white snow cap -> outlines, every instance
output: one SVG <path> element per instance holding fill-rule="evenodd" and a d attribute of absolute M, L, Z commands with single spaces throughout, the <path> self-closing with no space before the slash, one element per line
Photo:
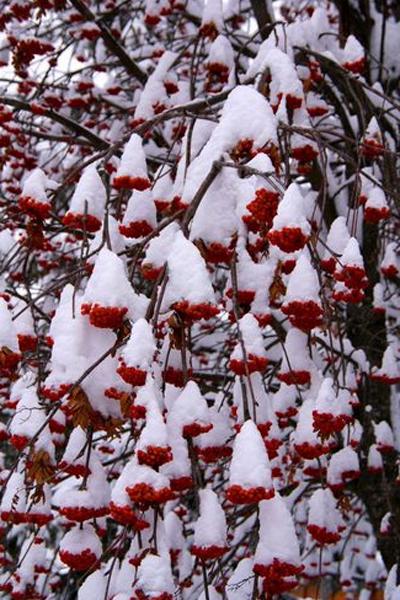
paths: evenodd
<path fill-rule="evenodd" d="M 78 556 L 84 550 L 88 549 L 99 559 L 102 553 L 102 545 L 100 540 L 95 531 L 94 527 L 88 523 L 84 523 L 82 527 L 78 526 L 73 527 L 61 540 L 59 548 L 60 552 L 64 551 Z"/>
<path fill-rule="evenodd" d="M 381 421 L 378 423 L 374 423 L 374 432 L 378 450 L 384 450 L 382 451 L 393 449 L 395 445 L 394 436 L 392 429 L 387 421 Z"/>
<path fill-rule="evenodd" d="M 176 235 L 179 230 L 179 226 L 175 221 L 163 229 L 161 231 L 157 236 L 151 239 L 148 245 L 142 265 L 142 266 L 147 265 L 157 268 L 161 267 L 165 264 L 174 242 Z"/>
<path fill-rule="evenodd" d="M 351 446 L 347 446 L 331 455 L 327 471 L 327 481 L 330 486 L 340 485 L 344 484 L 343 474 L 347 472 L 354 472 L 354 477 L 358 474 L 360 470 L 358 455 Z"/>
<path fill-rule="evenodd" d="M 303 87 L 296 71 L 295 64 L 289 55 L 277 48 L 268 48 L 266 52 L 262 52 L 262 45 L 255 60 L 247 72 L 247 76 L 253 76 L 264 71 L 268 67 L 271 73 L 270 95 L 272 104 L 277 105 L 279 98 L 279 94 L 289 95 L 304 100 Z M 266 40 L 264 48 L 268 43 Z"/>
<path fill-rule="evenodd" d="M 351 237 L 348 242 L 343 251 L 341 259 L 341 263 L 345 266 L 353 266 L 364 267 L 364 264 L 358 241 L 353 237 Z"/>
<path fill-rule="evenodd" d="M 210 64 L 219 64 L 226 65 L 229 70 L 234 66 L 234 52 L 231 44 L 227 37 L 223 35 L 219 35 L 212 43 L 210 49 L 207 62 Z"/>
<path fill-rule="evenodd" d="M 194 381 L 189 381 L 173 404 L 168 414 L 168 425 L 172 432 L 182 430 L 185 425 L 189 425 L 195 422 L 204 425 L 210 424 L 210 418 L 208 412 L 208 406 L 206 401 L 202 395 L 198 386 Z"/>
<path fill-rule="evenodd" d="M 254 149 L 262 148 L 269 143 L 276 144 L 277 136 L 277 121 L 266 99 L 251 86 L 238 85 L 229 95 L 224 105 L 220 121 L 213 131 L 209 140 L 200 153 L 191 163 L 188 170 L 182 194 L 182 199 L 186 204 L 190 203 L 195 193 L 208 173 L 214 161 L 220 159 L 223 154 L 232 151 L 241 140 L 252 140 Z"/>
<path fill-rule="evenodd" d="M 211 546 L 226 547 L 226 520 L 224 511 L 220 505 L 216 493 L 209 489 L 205 489 L 199 491 L 200 503 L 200 515 L 194 526 L 194 544 L 199 547 L 207 547 Z"/>
<path fill-rule="evenodd" d="M 337 508 L 337 503 L 332 491 L 328 488 L 321 488 L 314 491 L 308 502 L 309 507 L 308 524 L 312 524 L 331 532 L 337 532 L 338 527 L 342 524 L 342 517 L 340 512 Z"/>
<path fill-rule="evenodd" d="M 240 224 L 236 213 L 239 179 L 234 169 L 223 169 L 217 176 L 205 194 L 193 218 L 190 235 L 190 240 L 195 240 L 199 239 L 209 243 L 216 242 L 225 245 L 229 245 L 234 234 L 238 231 Z"/>
<path fill-rule="evenodd" d="M 113 252 L 104 247 L 98 254 L 93 271 L 88 281 L 82 301 L 82 303 L 97 303 L 103 306 L 114 307 L 125 306 L 132 310 L 134 303 L 134 293 L 126 275 L 124 264 L 120 258 Z"/>
<path fill-rule="evenodd" d="M 172 67 L 177 57 L 177 54 L 168 50 L 163 52 L 155 70 L 149 77 L 143 91 L 141 91 L 139 100 L 134 115 L 134 120 L 145 120 L 151 118 L 154 114 L 154 106 L 161 105 L 167 107 L 169 102 L 164 82 Z M 143 151 L 140 144 L 136 141 L 138 151 L 137 162 L 134 166 L 134 143 L 130 148 L 130 157 L 127 153 L 127 166 L 132 165 L 139 169 L 143 174 L 139 176 L 147 176 Z M 133 175 L 133 173 L 121 172 L 116 175 Z M 133 134 L 138 138 L 137 134 Z"/>
<path fill-rule="evenodd" d="M 45 450 L 49 455 L 50 459 L 54 459 L 54 449 L 48 424 L 46 424 L 47 418 L 45 407 L 40 405 L 38 396 L 34 388 L 26 388 L 23 392 L 21 397 L 17 405 L 16 410 L 10 425 L 10 432 L 12 435 L 23 436 L 30 440 L 40 431 L 40 434 L 36 437 L 34 442 L 35 448 Z"/>
<path fill-rule="evenodd" d="M 256 318 L 250 313 L 248 313 L 240 318 L 238 325 L 240 329 L 247 356 L 247 359 L 250 354 L 259 357 L 266 358 L 266 352 L 264 346 L 264 342 L 261 329 Z M 244 360 L 244 358 L 241 344 L 238 341 L 233 351 L 230 358 L 237 360 Z"/>
<path fill-rule="evenodd" d="M 71 199 L 68 212 L 82 214 L 92 215 L 102 221 L 106 202 L 106 191 L 103 183 L 94 163 L 85 168 L 81 176 Z"/>
<path fill-rule="evenodd" d="M 122 225 L 128 227 L 130 223 L 145 222 L 153 229 L 156 227 L 157 222 L 156 209 L 151 192 L 148 190 L 142 191 L 134 190 L 129 199 L 122 222 Z M 133 237 L 140 237 L 142 236 L 136 235 Z"/>
<path fill-rule="evenodd" d="M 280 230 L 286 227 L 296 227 L 301 229 L 305 235 L 309 235 L 311 231 L 311 227 L 306 218 L 306 208 L 305 201 L 297 183 L 292 183 L 285 192 L 282 199 L 279 203 L 277 213 L 273 220 L 273 230 Z"/>
<path fill-rule="evenodd" d="M 215 298 L 209 275 L 204 260 L 195 245 L 185 238 L 182 232 L 178 230 L 168 258 L 168 281 L 166 289 L 164 303 L 165 310 L 175 303 L 183 299 L 195 304 L 204 302 L 215 303 Z"/>
<path fill-rule="evenodd" d="M 395 380 L 400 379 L 400 366 L 393 347 L 390 343 L 384 353 L 382 359 L 382 364 L 380 368 L 373 368 L 372 373 L 375 375 L 380 375 L 380 376 Z"/>
<path fill-rule="evenodd" d="M 268 500 L 261 501 L 259 505 L 259 517 L 260 521 L 259 536 L 259 540 L 255 554 L 255 564 L 259 564 L 267 566 L 271 565 L 275 559 L 288 563 L 294 566 L 300 566 L 300 551 L 292 517 L 282 497 L 276 492 L 274 497 Z"/>
<path fill-rule="evenodd" d="M 151 368 L 156 350 L 156 345 L 151 325 L 143 318 L 140 318 L 133 324 L 128 342 L 123 349 L 121 356 L 123 360 L 128 366 L 137 368 L 148 371 Z"/>
<path fill-rule="evenodd" d="M 320 287 L 317 273 L 304 253 L 298 258 L 295 267 L 289 277 L 289 281 L 287 286 L 284 303 L 287 304 L 293 301 L 306 301 L 311 300 L 319 304 L 320 304 L 319 293 Z"/>
<path fill-rule="evenodd" d="M 125 177 L 129 177 L 140 178 L 148 181 L 148 177 L 145 153 L 142 146 L 143 140 L 138 134 L 133 133 L 124 148 L 120 163 L 114 178 Z"/>
<path fill-rule="evenodd" d="M 346 42 L 345 46 L 342 52 L 342 64 L 349 63 L 357 62 L 364 58 L 364 49 L 360 42 L 359 42 L 355 36 L 349 35 Z"/>
<path fill-rule="evenodd" d="M 136 447 L 137 450 L 146 450 L 148 446 L 168 447 L 168 431 L 159 407 L 157 401 L 153 399 L 147 406 L 146 415 L 146 422 L 145 426 L 142 430 Z"/>
<path fill-rule="evenodd" d="M 350 239 L 350 235 L 348 231 L 346 220 L 344 217 L 337 217 L 333 222 L 330 228 L 326 241 L 327 248 L 325 250 L 324 258 L 329 258 L 332 254 L 337 255 L 341 255 Z"/>
<path fill-rule="evenodd" d="M 396 268 L 398 273 L 400 269 L 400 262 L 398 254 L 396 250 L 397 246 L 396 242 L 391 242 L 386 245 L 384 256 L 381 265 L 381 269 L 386 269 L 391 266 Z"/>
<path fill-rule="evenodd" d="M 101 229 L 96 232 L 94 238 L 90 242 L 90 246 L 89 255 L 86 261 L 90 264 L 94 264 L 98 253 L 104 245 L 105 241 L 106 240 L 110 250 L 117 254 L 122 253 L 125 249 L 125 239 L 121 234 L 119 230 L 119 223 L 112 215 L 108 214 L 103 222 Z"/>
<path fill-rule="evenodd" d="M 272 489 L 271 469 L 267 453 L 263 439 L 257 427 L 253 421 L 247 420 L 242 426 L 234 441 L 233 452 L 230 468 L 229 486 L 239 485 L 245 488 L 260 487 Z"/>
<path fill-rule="evenodd" d="M 142 560 L 138 569 L 138 576 L 135 588 L 140 590 L 148 597 L 156 596 L 162 593 L 174 594 L 175 588 L 170 565 L 169 557 L 165 556 L 160 556 L 152 554 L 147 554 L 143 560 Z"/>
<path fill-rule="evenodd" d="M 47 197 L 46 190 L 49 186 L 48 179 L 45 173 L 40 168 L 36 168 L 31 172 L 25 180 L 22 188 L 21 197 L 29 197 L 34 199 L 39 202 L 46 204 L 49 202 Z"/>
<path fill-rule="evenodd" d="M 315 403 L 312 398 L 306 399 L 299 410 L 299 415 L 297 424 L 293 439 L 295 445 L 301 446 L 303 444 L 307 443 L 314 446 L 320 446 L 321 441 L 313 427 L 313 417 L 312 413 L 315 408 Z"/>
<path fill-rule="evenodd" d="M 201 26 L 212 24 L 214 26 L 218 32 L 222 31 L 223 27 L 223 21 L 222 0 L 206 0 L 206 2 L 203 10 Z"/>
<path fill-rule="evenodd" d="M 367 460 L 368 469 L 374 471 L 382 471 L 383 467 L 383 460 L 381 452 L 378 449 L 377 444 L 372 444 L 369 449 L 368 454 L 368 462 Z"/>
<path fill-rule="evenodd" d="M 313 367 L 313 363 L 310 357 L 308 347 L 308 335 L 298 329 L 293 327 L 288 332 L 284 344 L 285 348 L 285 352 L 282 353 L 282 363 L 280 371 L 285 373 L 291 371 L 311 371 Z"/>

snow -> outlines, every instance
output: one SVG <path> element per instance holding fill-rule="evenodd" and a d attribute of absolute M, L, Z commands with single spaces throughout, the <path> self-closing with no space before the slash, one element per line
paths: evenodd
<path fill-rule="evenodd" d="M 158 63 L 156 68 L 149 78 L 143 90 L 140 94 L 140 98 L 135 111 L 134 116 L 134 120 L 146 120 L 154 116 L 154 106 L 158 103 L 162 104 L 166 106 L 168 102 L 164 81 L 173 65 L 177 57 L 175 53 L 168 50 L 164 52 Z M 141 142 L 140 138 L 137 134 L 133 134 L 128 144 L 125 148 L 127 151 L 125 164 L 122 171 L 118 171 L 116 176 L 125 175 L 133 175 L 147 178 L 147 173 L 144 154 L 141 146 Z M 127 172 L 129 166 L 134 169 L 132 173 Z M 137 162 L 135 164 L 135 153 Z"/>
<path fill-rule="evenodd" d="M 105 244 L 106 246 L 117 255 L 122 254 L 125 249 L 125 241 L 119 230 L 119 223 L 112 215 L 107 214 L 103 222 L 101 229 L 96 232 L 94 237 L 90 244 L 88 260 L 89 264 L 94 264 L 96 259 L 96 255 Z"/>
<path fill-rule="evenodd" d="M 101 570 L 96 570 L 87 577 L 79 589 L 78 596 L 78 600 L 98 600 L 98 598 L 105 594 L 106 590 L 107 580 L 105 576 Z"/>
<path fill-rule="evenodd" d="M 97 171 L 96 165 L 92 164 L 85 168 L 81 176 L 71 199 L 69 207 L 69 212 L 74 213 L 93 215 L 101 221 L 103 220 L 104 213 L 107 196 L 105 188 L 100 176 Z"/>
<path fill-rule="evenodd" d="M 150 404 L 152 400 L 156 400 L 161 410 L 163 406 L 163 399 L 160 392 L 158 384 L 154 380 L 152 376 L 148 375 L 144 386 L 139 387 L 136 393 L 135 401 L 135 405 L 146 407 Z"/>
<path fill-rule="evenodd" d="M 343 473 L 347 471 L 352 471 L 359 472 L 360 469 L 358 455 L 349 445 L 331 455 L 327 472 L 327 479 L 328 485 L 336 485 L 344 484 L 342 477 Z"/>
<path fill-rule="evenodd" d="M 90 524 L 84 523 L 82 527 L 78 526 L 73 527 L 62 539 L 60 543 L 60 551 L 65 551 L 78 556 L 83 550 L 88 549 L 98 558 L 100 558 L 102 551 L 102 547 L 101 542 L 95 531 L 94 527 Z"/>
<path fill-rule="evenodd" d="M 12 316 L 8 308 L 5 300 L 0 297 L 0 348 L 5 347 L 14 352 L 18 353 L 19 351 L 16 329 L 14 324 L 12 320 Z"/>
<path fill-rule="evenodd" d="M 0 231 L 0 258 L 2 259 L 10 253 L 13 247 L 15 247 L 16 242 L 13 237 L 10 229 L 7 228 Z"/>
<path fill-rule="evenodd" d="M 229 95 L 224 105 L 220 121 L 213 131 L 209 140 L 197 158 L 193 160 L 188 169 L 183 191 L 182 198 L 185 203 L 189 204 L 200 185 L 210 170 L 213 161 L 220 159 L 224 153 L 232 150 L 240 140 L 252 140 L 254 148 L 261 148 L 270 143 L 276 143 L 276 120 L 268 103 L 253 87 L 240 85 L 235 88 Z M 251 105 L 252 110 L 248 111 Z"/>
<path fill-rule="evenodd" d="M 376 444 L 370 446 L 368 453 L 368 458 L 367 462 L 368 468 L 374 471 L 383 471 L 383 461 L 382 454 L 380 453 Z"/>
<path fill-rule="evenodd" d="M 267 67 L 271 73 L 270 95 L 271 99 L 271 104 L 278 104 L 278 93 L 289 94 L 297 98 L 303 99 L 303 90 L 302 85 L 299 79 L 293 62 L 288 54 L 277 48 L 267 48 L 266 42 L 264 42 L 264 49 L 261 45 L 259 53 L 254 62 L 248 71 L 247 76 L 251 77 L 259 73 L 263 73 Z"/>
<path fill-rule="evenodd" d="M 160 471 L 162 474 L 171 479 L 183 477 L 191 477 L 191 463 L 188 451 L 187 443 L 182 436 L 177 433 L 176 429 L 173 426 L 168 428 L 169 438 L 169 442 L 172 452 L 173 460 L 161 466 Z M 197 436 L 198 439 L 201 436 Z"/>
<path fill-rule="evenodd" d="M 160 556 L 153 554 L 148 554 L 142 561 L 138 569 L 138 576 L 136 584 L 136 589 L 142 590 L 148 597 L 156 596 L 160 593 L 165 593 L 174 594 L 175 588 L 168 557 L 164 556 Z"/>
<path fill-rule="evenodd" d="M 311 228 L 306 218 L 306 211 L 305 202 L 299 186 L 295 183 L 292 183 L 286 190 L 278 206 L 278 210 L 273 222 L 273 230 L 280 230 L 286 227 L 297 227 L 301 229 L 303 233 L 307 236 L 310 234 Z"/>
<path fill-rule="evenodd" d="M 145 450 L 149 446 L 155 446 L 164 447 L 168 446 L 168 431 L 157 402 L 153 400 L 146 405 L 146 422 L 145 426 L 142 430 L 136 448 L 139 450 Z"/>
<path fill-rule="evenodd" d="M 257 320 L 251 313 L 248 313 L 239 320 L 238 325 L 240 329 L 247 357 L 251 354 L 256 356 L 266 358 L 266 352 L 264 346 L 264 342 L 261 330 Z M 231 355 L 230 359 L 244 360 L 244 358 L 241 344 L 237 343 Z"/>
<path fill-rule="evenodd" d="M 194 441 L 196 448 L 204 448 L 227 445 L 228 440 L 232 435 L 232 431 L 225 411 L 218 412 L 214 405 L 213 407 L 209 408 L 209 419 L 213 426 L 211 430 L 196 437 Z"/>
<path fill-rule="evenodd" d="M 151 325 L 143 318 L 139 318 L 132 326 L 130 335 L 128 341 L 121 352 L 121 356 L 123 360 L 128 366 L 138 368 L 146 371 L 150 369 L 153 362 L 156 350 L 156 345 Z"/>
<path fill-rule="evenodd" d="M 222 0 L 205 0 L 205 3 L 202 16 L 202 25 L 213 24 L 217 30 L 217 31 L 221 31 L 223 28 L 223 7 Z"/>
<path fill-rule="evenodd" d="M 376 441 L 378 445 L 378 450 L 380 447 L 387 448 L 394 448 L 394 438 L 392 430 L 389 424 L 385 421 L 381 421 L 374 424 L 374 433 Z"/>
<path fill-rule="evenodd" d="M 168 413 L 167 423 L 171 433 L 174 431 L 180 431 L 184 426 L 195 422 L 206 425 L 210 422 L 207 403 L 202 395 L 198 386 L 194 381 L 189 381 L 174 402 Z"/>
<path fill-rule="evenodd" d="M 333 222 L 331 226 L 327 237 L 326 242 L 327 249 L 325 251 L 324 258 L 329 258 L 331 254 L 337 255 L 341 255 L 350 239 L 350 235 L 348 231 L 346 220 L 344 217 L 337 217 Z"/>
<path fill-rule="evenodd" d="M 228 600 L 242 600 L 251 598 L 254 584 L 253 564 L 255 560 L 252 558 L 242 558 L 238 563 L 233 573 L 229 579 L 227 585 L 227 592 Z"/>
<path fill-rule="evenodd" d="M 39 202 L 48 204 L 48 200 L 46 190 L 48 180 L 46 174 L 39 168 L 35 168 L 29 175 L 25 180 L 23 184 L 21 196 L 25 197 L 29 197 L 34 199 Z"/>
<path fill-rule="evenodd" d="M 400 74 L 400 62 L 399 60 L 400 52 L 399 25 L 397 20 L 390 14 L 383 16 L 383 14 L 377 10 L 373 3 L 370 10 L 370 16 L 372 23 L 372 29 L 370 39 L 371 46 L 370 51 L 371 55 L 375 60 L 371 61 L 371 73 L 373 80 L 377 78 L 379 73 L 379 65 L 381 61 L 381 40 L 383 31 L 382 22 L 385 19 L 385 34 L 383 46 L 383 77 L 396 79 Z"/>
<path fill-rule="evenodd" d="M 392 265 L 400 272 L 400 262 L 397 251 L 396 244 L 395 242 L 389 242 L 386 247 L 383 259 L 381 263 L 381 269 L 386 269 Z"/>
<path fill-rule="evenodd" d="M 75 427 L 71 432 L 63 455 L 62 462 L 74 465 L 79 464 L 86 465 L 86 457 L 83 451 L 87 443 L 87 436 L 84 430 L 80 427 Z"/>
<path fill-rule="evenodd" d="M 157 222 L 156 209 L 151 192 L 147 190 L 143 191 L 134 190 L 129 199 L 122 222 L 125 227 L 132 223 L 143 221 L 147 222 L 153 229 L 156 227 Z"/>
<path fill-rule="evenodd" d="M 263 487 L 268 489 L 272 489 L 271 471 L 268 457 L 263 440 L 259 431 L 253 421 L 247 420 L 242 426 L 234 441 L 232 460 L 230 466 L 229 486 L 240 485 L 246 488 L 255 487 Z"/>
<path fill-rule="evenodd" d="M 146 160 L 145 154 L 142 145 L 142 138 L 134 132 L 124 147 L 123 153 L 116 173 L 114 178 L 127 176 L 130 177 L 135 177 L 148 179 Z"/>
<path fill-rule="evenodd" d="M 294 444 L 300 446 L 305 443 L 315 446 L 320 445 L 321 441 L 313 427 L 313 416 L 312 414 L 315 409 L 315 401 L 311 398 L 309 398 L 304 401 L 299 410 L 298 422 L 293 437 Z"/>
<path fill-rule="evenodd" d="M 353 266 L 364 267 L 363 257 L 360 251 L 360 247 L 358 241 L 353 237 L 351 237 L 344 249 L 341 259 L 341 264 L 345 266 Z"/>
<path fill-rule="evenodd" d="M 181 550 L 185 549 L 186 545 L 185 538 L 183 534 L 183 523 L 173 510 L 170 510 L 166 515 L 164 519 L 165 529 L 168 544 L 171 550 Z"/>
<path fill-rule="evenodd" d="M 296 263 L 295 267 L 290 275 L 284 299 L 284 305 L 294 301 L 307 301 L 311 300 L 320 304 L 319 295 L 320 286 L 317 273 L 304 253 L 301 254 Z"/>
<path fill-rule="evenodd" d="M 364 50 L 362 46 L 355 36 L 349 35 L 346 41 L 343 51 L 342 63 L 346 62 L 347 63 L 356 62 L 364 57 Z"/>
<path fill-rule="evenodd" d="M 219 35 L 213 42 L 210 47 L 207 62 L 209 64 L 217 63 L 218 64 L 226 65 L 229 70 L 233 68 L 234 64 L 234 52 L 231 44 L 228 38 L 223 35 Z"/>
<path fill-rule="evenodd" d="M 24 513 L 26 510 L 26 488 L 24 480 L 24 474 L 18 470 L 15 470 L 11 475 L 4 489 L 4 493 L 0 505 L 1 511 L 14 511 Z"/>
<path fill-rule="evenodd" d="M 171 250 L 174 240 L 179 229 L 179 225 L 175 222 L 171 223 L 161 230 L 159 234 L 151 239 L 148 245 L 142 265 L 150 265 L 156 268 L 162 267 L 165 263 Z"/>
<path fill-rule="evenodd" d="M 238 290 L 247 291 L 255 291 L 259 289 L 269 289 L 272 282 L 276 265 L 275 259 L 270 259 L 265 262 L 259 262 L 257 263 L 252 260 L 243 243 L 239 239 L 237 246 L 237 254 L 236 273 Z"/>
<path fill-rule="evenodd" d="M 199 251 L 193 243 L 186 239 L 181 231 L 178 231 L 167 260 L 168 268 L 168 281 L 163 304 L 164 310 L 180 300 L 184 299 L 194 304 L 206 302 L 215 303 L 215 298 L 209 275 L 207 271 L 205 263 Z"/>
<path fill-rule="evenodd" d="M 240 226 L 239 220 L 236 214 L 236 207 L 239 190 L 238 177 L 234 169 L 223 169 L 217 176 L 205 194 L 193 218 L 190 235 L 191 240 L 202 240 L 206 242 L 216 242 L 224 245 L 229 246 L 232 238 Z"/>
<path fill-rule="evenodd" d="M 287 334 L 284 345 L 285 350 L 282 354 L 282 363 L 280 371 L 285 372 L 289 372 L 290 370 L 297 371 L 311 371 L 313 366 L 312 360 L 309 355 L 308 344 L 308 335 L 295 328 L 290 328 Z"/>
<path fill-rule="evenodd" d="M 199 491 L 200 505 L 200 515 L 194 526 L 194 544 L 199 547 L 207 547 L 214 546 L 222 547 L 226 546 L 226 519 L 225 514 L 218 500 L 217 494 L 210 489 L 204 489 Z"/>
<path fill-rule="evenodd" d="M 141 483 L 145 483 L 157 490 L 165 488 L 169 488 L 169 479 L 162 474 L 157 472 L 147 465 L 141 465 L 137 464 L 135 456 L 124 468 L 120 477 L 126 478 L 127 487 L 132 487 L 136 484 Z"/>
<path fill-rule="evenodd" d="M 113 252 L 104 247 L 98 254 L 93 271 L 87 283 L 83 298 L 81 303 L 96 303 L 106 307 L 128 307 L 132 312 L 135 302 L 134 293 L 127 277 L 123 261 Z"/>
<path fill-rule="evenodd" d="M 26 305 L 21 302 L 17 303 L 13 311 L 15 315 L 14 320 L 15 327 L 17 334 L 28 335 L 36 337 L 36 334 L 34 328 L 34 323 L 32 315 L 30 308 L 26 309 Z M 18 313 L 22 310 L 20 309 L 25 309 L 19 315 Z"/>
<path fill-rule="evenodd" d="M 161 201 L 165 202 L 170 200 L 172 196 L 172 189 L 173 183 L 170 172 L 161 166 L 155 175 L 155 179 L 154 184 L 152 188 L 152 193 L 154 201 Z"/>
<path fill-rule="evenodd" d="M 300 554 L 299 545 L 291 515 L 279 493 L 276 491 L 274 498 L 260 502 L 259 509 L 259 518 L 260 522 L 259 535 L 259 539 L 255 553 L 254 564 L 272 565 L 274 559 L 296 566 L 300 566 Z"/>
<path fill-rule="evenodd" d="M 338 528 L 342 523 L 342 517 L 340 512 L 337 507 L 337 502 L 332 492 L 329 488 L 320 488 L 315 490 L 308 501 L 309 510 L 308 519 L 308 523 L 319 527 L 325 529 L 330 532 L 336 532 Z"/>

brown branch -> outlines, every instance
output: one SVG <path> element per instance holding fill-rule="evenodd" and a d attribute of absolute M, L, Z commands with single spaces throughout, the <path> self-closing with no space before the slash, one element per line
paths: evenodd
<path fill-rule="evenodd" d="M 269 12 L 267 5 L 267 0 L 250 0 L 251 6 L 253 10 L 257 23 L 260 35 L 263 40 L 267 38 L 269 34 L 268 26 L 272 24 L 273 20 L 273 16 Z"/>
<path fill-rule="evenodd" d="M 109 147 L 109 143 L 104 140 L 88 129 L 75 121 L 59 113 L 49 109 L 44 109 L 42 116 L 49 118 L 49 119 L 62 125 L 74 133 L 88 140 L 97 149 L 106 149 Z M 18 99 L 10 96 L 1 95 L 0 98 L 0 103 L 16 108 L 18 110 L 22 110 L 30 113 L 35 114 L 30 103 Z"/>
<path fill-rule="evenodd" d="M 117 56 L 121 63 L 132 76 L 144 85 L 147 80 L 147 75 L 128 54 L 115 38 L 106 24 L 104 24 L 101 20 L 97 19 L 88 6 L 81 0 L 69 0 L 79 13 L 85 16 L 87 20 L 95 23 L 99 29 L 105 45 L 115 56 Z"/>

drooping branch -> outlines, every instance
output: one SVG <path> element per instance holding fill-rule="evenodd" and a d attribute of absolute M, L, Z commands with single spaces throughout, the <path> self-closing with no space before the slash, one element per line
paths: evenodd
<path fill-rule="evenodd" d="M 103 40 L 106 46 L 120 61 L 127 71 L 127 72 L 144 85 L 147 80 L 147 75 L 129 55 L 120 43 L 116 39 L 106 24 L 99 19 L 97 19 L 89 7 L 81 0 L 70 0 L 72 5 L 89 21 L 95 23 L 100 30 Z"/>

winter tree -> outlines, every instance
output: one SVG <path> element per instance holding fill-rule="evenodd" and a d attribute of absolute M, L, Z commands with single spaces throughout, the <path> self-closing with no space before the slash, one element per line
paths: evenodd
<path fill-rule="evenodd" d="M 0 588 L 5 598 L 68 600 L 234 600 L 279 598 L 313 582 L 321 595 L 337 590 L 367 600 L 383 589 L 387 600 L 400 599 L 400 407 L 399 290 L 400 4 L 389 0 L 0 0 L 0 386 L 1 408 Z"/>

